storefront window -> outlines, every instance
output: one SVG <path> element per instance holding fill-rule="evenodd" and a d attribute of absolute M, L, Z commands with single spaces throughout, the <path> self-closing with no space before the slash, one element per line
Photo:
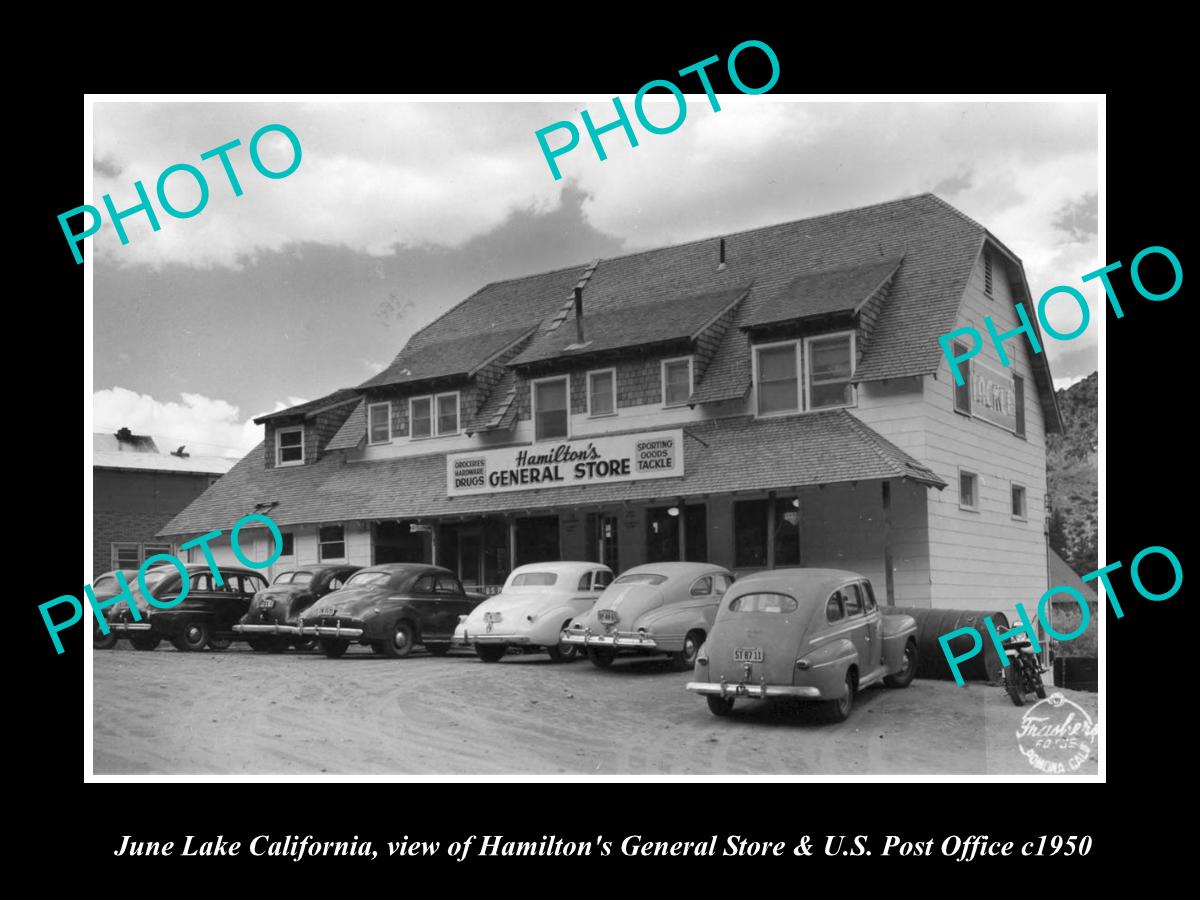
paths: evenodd
<path fill-rule="evenodd" d="M 330 526 L 322 526 L 319 530 L 319 561 L 345 559 L 345 548 L 344 527 L 340 525 L 332 525 Z"/>
<path fill-rule="evenodd" d="M 756 348 L 757 385 L 757 410 L 759 415 L 768 415 L 799 410 L 799 389 L 796 342 L 783 345 Z"/>
<path fill-rule="evenodd" d="M 540 440 L 566 437 L 568 433 L 568 400 L 567 377 L 535 382 L 533 386 L 533 414 L 535 425 L 535 439 Z"/>
<path fill-rule="evenodd" d="M 524 564 L 560 560 L 559 539 L 559 525 L 558 516 L 553 515 L 516 519 L 516 558 L 513 562 L 514 566 Z"/>
<path fill-rule="evenodd" d="M 807 344 L 809 399 L 808 409 L 817 409 L 849 405 L 853 403 L 853 390 L 850 380 L 853 370 L 853 342 L 851 333 L 832 337 L 810 339 Z"/>
<path fill-rule="evenodd" d="M 775 511 L 773 560 L 768 557 L 768 521 L 771 505 L 768 499 L 741 501 L 734 503 L 735 567 L 765 567 L 773 563 L 775 567 L 801 565 L 800 538 L 800 511 L 793 498 L 779 497 L 773 502 Z"/>
<path fill-rule="evenodd" d="M 702 504 L 669 507 L 654 507 L 647 510 L 646 539 L 647 563 L 674 561 L 680 561 L 679 534 L 680 526 L 684 529 L 686 561 L 707 562 L 707 507 Z"/>

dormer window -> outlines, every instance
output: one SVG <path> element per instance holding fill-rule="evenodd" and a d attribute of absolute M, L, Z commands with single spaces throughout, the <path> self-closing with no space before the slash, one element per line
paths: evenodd
<path fill-rule="evenodd" d="M 767 416 L 844 407 L 854 405 L 854 389 L 851 381 L 855 365 L 855 337 L 853 331 L 773 344 L 759 345 L 754 348 L 754 378 L 757 416 Z"/>
<path fill-rule="evenodd" d="M 664 407 L 684 406 L 690 398 L 693 391 L 692 380 L 692 357 L 682 358 L 664 361 L 662 366 L 663 398 Z"/>
<path fill-rule="evenodd" d="M 289 428 L 277 428 L 275 433 L 276 453 L 276 466 L 302 465 L 304 461 L 304 435 L 302 427 L 291 427 Z"/>
<path fill-rule="evenodd" d="M 410 398 L 410 438 L 417 439 L 457 434 L 459 430 L 459 392 L 455 391 L 431 396 Z"/>
<path fill-rule="evenodd" d="M 370 404 L 368 408 L 369 428 L 369 443 L 374 444 L 384 444 L 390 442 L 391 436 L 391 402 L 380 403 Z"/>

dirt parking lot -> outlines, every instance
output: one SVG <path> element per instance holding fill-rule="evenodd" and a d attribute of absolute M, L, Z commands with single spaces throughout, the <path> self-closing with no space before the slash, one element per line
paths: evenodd
<path fill-rule="evenodd" d="M 96 774 L 432 774 L 573 773 L 596 774 L 1030 774 L 1036 772 L 1019 752 L 1016 732 L 1026 708 L 1016 708 L 999 686 L 919 680 L 905 690 L 869 689 L 861 693 L 847 723 L 825 725 L 814 711 L 744 700 L 727 720 L 711 716 L 703 699 L 683 690 L 691 674 L 670 672 L 661 661 L 631 660 L 600 671 L 585 660 L 556 666 L 542 655 L 509 657 L 491 666 L 459 651 L 440 659 L 419 651 L 407 660 L 388 660 L 356 646 L 340 661 L 313 653 L 257 654 L 237 645 L 227 652 L 132 651 L 123 641 L 114 651 L 94 651 L 94 767 Z M 1096 720 L 1097 694 L 1062 691 Z M 1078 773 L 1097 773 L 1095 750 Z"/>

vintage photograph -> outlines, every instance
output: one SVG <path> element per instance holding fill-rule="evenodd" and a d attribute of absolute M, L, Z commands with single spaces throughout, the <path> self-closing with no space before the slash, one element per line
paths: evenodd
<path fill-rule="evenodd" d="M 1102 286 L 1082 278 L 1103 266 L 1101 122 L 1097 99 L 862 100 L 765 94 L 687 94 L 684 107 L 662 91 L 635 100 L 333 99 L 96 100 L 91 107 L 93 230 L 69 245 L 87 265 L 93 300 L 91 579 L 105 616 L 90 623 L 90 758 L 94 776 L 839 776 L 1098 775 L 1100 699 L 1098 569 L 1097 389 Z M 1081 291 L 1091 315 L 1065 295 L 1038 303 L 1057 284 Z"/>

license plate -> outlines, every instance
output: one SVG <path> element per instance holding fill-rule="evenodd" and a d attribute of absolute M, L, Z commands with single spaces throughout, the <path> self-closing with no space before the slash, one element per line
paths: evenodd
<path fill-rule="evenodd" d="M 615 624 L 618 620 L 618 615 L 616 611 L 611 609 L 604 609 L 597 612 L 598 621 L 604 624 Z"/>
<path fill-rule="evenodd" d="M 501 613 L 497 612 L 486 612 L 484 616 L 484 621 L 489 624 L 495 623 L 501 621 Z"/>
<path fill-rule="evenodd" d="M 737 648 L 734 652 L 734 658 L 736 662 L 763 662 L 764 656 L 762 648 L 755 647 L 753 648 Z"/>
<path fill-rule="evenodd" d="M 275 603 L 275 598 L 263 598 L 258 601 L 258 605 L 260 609 L 269 609 L 274 607 Z"/>

